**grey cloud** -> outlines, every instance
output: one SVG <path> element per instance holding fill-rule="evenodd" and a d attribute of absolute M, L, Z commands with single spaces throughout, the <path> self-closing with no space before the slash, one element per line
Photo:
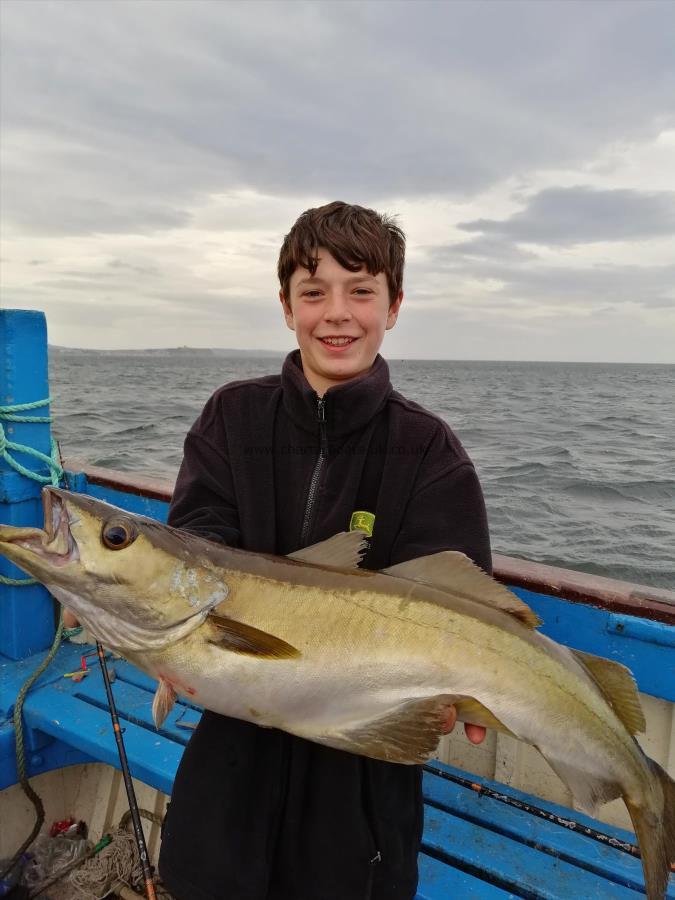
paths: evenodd
<path fill-rule="evenodd" d="M 621 265 L 578 268 L 544 267 L 502 272 L 504 287 L 499 292 L 509 296 L 529 299 L 542 304 L 572 301 L 586 306 L 590 309 L 601 303 L 632 303 L 647 307 L 675 307 L 675 265 L 654 266 L 646 267 L 626 265 Z M 493 273 L 492 277 L 501 277 Z"/>
<path fill-rule="evenodd" d="M 246 186 L 274 194 L 309 194 L 377 204 L 382 198 L 439 194 L 468 195 L 500 180 L 546 166 L 574 165 L 611 141 L 645 138 L 672 122 L 673 67 L 670 36 L 675 22 L 675 6 L 659 2 L 593 3 L 411 2 L 383 4 L 371 2 L 177 3 L 5 2 L 3 6 L 3 56 L 2 101 L 6 219 L 38 232 L 72 234 L 173 228 L 185 222 L 185 212 L 209 194 Z"/>
<path fill-rule="evenodd" d="M 499 235 L 484 235 L 471 240 L 447 245 L 428 248 L 433 264 L 440 266 L 458 266 L 469 260 L 488 261 L 501 260 L 520 261 L 536 259 L 537 255 L 531 251 L 523 249 L 515 244 L 505 240 Z"/>
<path fill-rule="evenodd" d="M 107 263 L 108 267 L 117 271 L 127 271 L 139 276 L 154 276 L 159 274 L 160 270 L 156 265 L 150 264 L 131 263 L 117 258 L 111 260 Z"/>
<path fill-rule="evenodd" d="M 426 287 L 424 296 L 421 292 L 414 296 L 446 298 L 453 296 L 461 298 L 463 286 L 468 278 L 474 281 L 489 281 L 491 285 L 490 297 L 503 306 L 526 301 L 527 305 L 542 307 L 572 303 L 586 307 L 590 311 L 603 304 L 613 305 L 630 303 L 649 308 L 675 308 L 675 265 L 646 266 L 630 265 L 602 265 L 578 267 L 537 264 L 509 265 L 502 260 L 484 261 L 467 258 L 444 269 L 440 267 L 441 276 L 432 287 Z M 436 251 L 435 259 L 442 259 L 442 252 Z M 417 278 L 423 278 L 422 271 L 418 270 Z M 484 299 L 481 303 L 491 303 L 492 299 Z"/>
<path fill-rule="evenodd" d="M 675 234 L 675 191 L 645 192 L 623 189 L 601 190 L 585 186 L 567 188 L 548 188 L 533 196 L 523 210 L 504 220 L 480 219 L 458 224 L 462 230 L 492 235 L 497 246 L 500 240 L 560 246 L 595 242 L 643 239 Z"/>

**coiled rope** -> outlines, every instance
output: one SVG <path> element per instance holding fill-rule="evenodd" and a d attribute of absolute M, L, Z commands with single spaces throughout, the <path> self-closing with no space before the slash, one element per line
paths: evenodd
<path fill-rule="evenodd" d="M 32 409 L 48 406 L 52 398 L 46 400 L 14 405 L 0 406 L 0 456 L 9 466 L 22 475 L 43 484 L 50 483 L 57 487 L 65 473 L 60 463 L 58 446 L 52 437 L 51 444 L 51 457 L 31 447 L 7 440 L 2 422 L 51 423 L 51 416 L 18 415 Z M 36 811 L 36 819 L 32 832 L 0 874 L 0 878 L 12 870 L 30 844 L 34 841 L 42 826 L 45 816 L 42 800 L 32 787 L 26 775 L 22 709 L 28 691 L 54 658 L 64 636 L 62 615 L 60 611 L 55 637 L 47 656 L 33 674 L 28 678 L 19 691 L 14 708 L 13 721 L 16 738 L 16 758 L 18 779 L 25 794 L 31 801 Z M 49 467 L 50 475 L 45 476 L 27 469 L 12 456 L 12 452 L 24 453 L 37 459 Z M 35 584 L 36 580 L 32 578 L 15 579 L 0 575 L 0 583 L 12 586 L 24 586 Z"/>
<path fill-rule="evenodd" d="M 32 831 L 0 874 L 1 879 L 14 868 L 27 848 L 31 845 L 39 833 L 45 818 L 44 806 L 40 797 L 31 785 L 26 773 L 22 711 L 24 701 L 27 694 L 34 683 L 45 670 L 53 659 L 61 643 L 63 636 L 62 610 L 59 615 L 57 628 L 53 643 L 47 655 L 41 664 L 24 683 L 18 693 L 14 709 L 13 722 L 15 730 L 17 775 L 19 782 L 24 792 L 34 806 L 36 813 L 36 818 Z"/>

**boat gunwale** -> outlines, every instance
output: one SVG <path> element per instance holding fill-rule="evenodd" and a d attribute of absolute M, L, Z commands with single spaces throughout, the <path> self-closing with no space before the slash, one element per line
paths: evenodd
<path fill-rule="evenodd" d="M 601 576 L 493 553 L 494 578 L 504 584 L 536 593 L 553 596 L 571 602 L 605 609 L 610 612 L 634 616 L 675 626 L 675 591 L 621 581 Z M 73 459 L 65 459 L 64 466 L 67 471 L 85 475 L 90 484 L 159 501 L 170 502 L 175 484 L 171 479 L 153 477 L 96 466 Z"/>

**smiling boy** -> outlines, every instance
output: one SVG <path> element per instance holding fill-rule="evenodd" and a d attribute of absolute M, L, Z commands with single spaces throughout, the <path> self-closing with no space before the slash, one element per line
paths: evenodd
<path fill-rule="evenodd" d="M 370 532 L 369 548 L 362 565 L 376 570 L 440 550 L 461 550 L 489 573 L 491 558 L 484 503 L 475 471 L 462 446 L 444 422 L 392 389 L 387 364 L 378 353 L 385 331 L 395 325 L 403 298 L 404 235 L 390 219 L 365 208 L 337 202 L 304 212 L 285 238 L 279 258 L 280 297 L 287 325 L 295 331 L 299 349 L 288 355 L 280 375 L 229 384 L 215 392 L 189 433 L 169 515 L 169 524 L 248 550 L 287 554 L 358 524 Z M 411 900 L 415 896 L 423 814 L 420 768 L 376 761 L 308 742 L 289 734 L 205 712 L 181 760 L 164 831 L 159 870 L 168 888 L 180 900 Z M 482 740 L 484 730 L 467 725 L 467 735 L 475 742 Z"/>
<path fill-rule="evenodd" d="M 319 396 L 340 383 L 367 373 L 372 366 L 386 331 L 396 323 L 404 292 L 400 289 L 393 298 L 384 271 L 373 275 L 363 268 L 357 272 L 351 272 L 335 259 L 327 248 L 317 248 L 316 268 L 313 274 L 304 267 L 297 267 L 279 293 L 287 325 L 296 333 L 304 376 Z M 285 272 L 279 275 L 286 280 Z"/>

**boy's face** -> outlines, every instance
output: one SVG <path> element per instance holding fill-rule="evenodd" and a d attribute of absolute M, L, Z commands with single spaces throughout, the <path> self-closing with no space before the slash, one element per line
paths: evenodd
<path fill-rule="evenodd" d="M 370 369 L 382 343 L 384 332 L 395 324 L 403 297 L 402 291 L 391 306 L 385 273 L 371 276 L 364 267 L 358 272 L 351 272 L 341 266 L 327 250 L 319 248 L 317 269 L 313 277 L 307 269 L 297 268 L 292 274 L 289 287 L 290 298 L 280 295 L 287 326 L 296 332 L 305 376 L 318 395 L 322 396 L 328 388 L 361 375 Z"/>

